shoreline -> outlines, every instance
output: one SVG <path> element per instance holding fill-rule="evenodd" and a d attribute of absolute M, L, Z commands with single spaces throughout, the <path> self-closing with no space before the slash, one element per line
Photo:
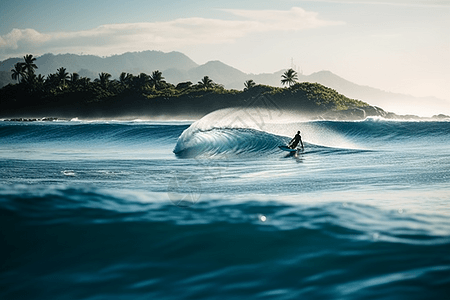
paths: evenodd
<path fill-rule="evenodd" d="M 119 116 L 115 115 L 109 117 L 105 116 L 98 118 L 93 118 L 73 117 L 69 118 L 65 117 L 36 117 L 32 116 L 20 117 L 8 117 L 0 118 L 0 122 L 20 122 L 24 123 L 39 122 L 86 122 L 115 122 L 113 121 L 122 122 L 194 122 L 202 118 L 204 116 L 189 119 L 184 117 L 176 116 L 165 116 L 164 118 L 151 116 L 135 116 L 131 117 L 127 116 Z M 364 121 L 374 119 L 389 121 L 402 121 L 406 122 L 427 121 L 438 122 L 436 121 L 449 122 L 450 120 L 450 116 L 442 114 L 431 116 L 433 117 L 422 117 L 414 115 L 398 115 L 394 113 L 389 113 L 385 116 L 367 116 L 363 118 L 343 118 L 342 112 L 337 112 L 340 114 L 340 118 L 327 118 L 330 112 L 323 115 L 319 115 L 308 119 L 307 121 Z"/>

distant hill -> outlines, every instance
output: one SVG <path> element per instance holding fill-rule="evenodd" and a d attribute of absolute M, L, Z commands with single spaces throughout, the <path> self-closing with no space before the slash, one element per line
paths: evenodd
<path fill-rule="evenodd" d="M 0 71 L 0 88 L 10 83 L 17 83 L 17 80 L 13 80 L 11 77 L 11 72 L 9 71 Z"/>
<path fill-rule="evenodd" d="M 360 99 L 373 105 L 377 105 L 389 111 L 394 111 L 402 114 L 431 115 L 442 113 L 450 113 L 450 102 L 445 100 L 434 97 L 416 97 L 409 95 L 389 92 L 367 86 L 358 85 L 342 78 L 329 71 L 319 71 L 308 76 L 304 76 L 303 81 L 317 82 L 334 89 L 350 98 Z"/>
<path fill-rule="evenodd" d="M 171 68 L 175 68 L 181 70 L 189 70 L 198 66 L 197 64 L 185 55 L 179 52 L 174 52 L 166 53 L 158 51 L 145 51 L 141 52 L 126 53 L 121 55 L 116 55 L 104 58 L 91 55 L 61 54 L 60 55 L 46 54 L 37 58 L 35 63 L 39 67 L 36 71 L 37 74 L 47 75 L 56 72 L 58 68 L 65 67 L 69 73 L 78 72 L 81 70 L 86 70 L 92 73 L 97 74 L 103 72 L 109 73 L 117 78 L 121 72 L 126 72 L 136 74 L 143 73 L 150 73 L 155 70 L 165 70 Z M 0 63 L 0 71 L 5 71 L 10 72 L 16 63 L 24 60 L 21 58 L 10 58 Z"/>
<path fill-rule="evenodd" d="M 208 76 L 216 83 L 223 84 L 225 88 L 243 90 L 245 80 L 253 79 L 257 84 L 263 84 L 278 87 L 284 70 L 273 73 L 261 74 L 247 74 L 235 68 L 218 61 L 211 61 L 201 65 L 197 64 L 184 54 L 177 52 L 144 51 L 122 54 L 104 58 L 90 55 L 65 54 L 61 55 L 46 54 L 37 58 L 36 62 L 38 66 L 37 73 L 45 75 L 56 72 L 58 68 L 65 67 L 69 73 L 77 72 L 82 76 L 93 78 L 97 77 L 100 72 L 109 72 L 114 78 L 118 78 L 121 72 L 127 72 L 137 75 L 142 72 L 149 74 L 156 70 L 160 70 L 167 81 L 174 84 L 187 81 L 198 83 L 204 76 Z M 329 71 L 321 71 L 308 75 L 298 74 L 299 82 L 317 82 L 333 89 L 351 98 L 358 99 L 384 108 L 388 110 L 404 114 L 430 115 L 443 112 L 450 113 L 450 102 L 432 97 L 419 98 L 408 95 L 393 93 L 374 88 L 353 83 Z M 15 63 L 24 60 L 20 58 L 10 58 L 0 63 L 0 87 L 14 81 L 9 78 Z"/>
<path fill-rule="evenodd" d="M 196 83 L 201 80 L 204 76 L 208 76 L 215 82 L 223 85 L 227 88 L 243 89 L 245 80 L 249 79 L 248 75 L 237 69 L 227 65 L 219 61 L 211 61 L 202 65 L 186 70 L 175 69 L 173 68 L 163 71 L 163 75 L 168 82 L 175 83 L 189 81 Z"/>

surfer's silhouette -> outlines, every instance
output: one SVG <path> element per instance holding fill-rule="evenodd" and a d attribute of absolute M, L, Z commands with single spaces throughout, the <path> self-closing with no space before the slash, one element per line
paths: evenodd
<path fill-rule="evenodd" d="M 300 135 L 300 131 L 298 131 L 296 135 L 294 137 L 290 142 L 288 147 L 292 149 L 295 149 L 300 142 L 301 144 L 301 148 L 304 149 L 304 146 Z"/>

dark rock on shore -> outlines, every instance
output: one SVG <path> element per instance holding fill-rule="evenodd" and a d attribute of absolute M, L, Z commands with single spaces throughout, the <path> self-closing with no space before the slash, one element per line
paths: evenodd
<path fill-rule="evenodd" d="M 329 111 L 317 116 L 317 119 L 328 120 L 347 121 L 363 120 L 369 117 L 379 117 L 387 119 L 396 120 L 402 120 L 409 121 L 407 120 L 422 121 L 437 121 L 450 120 L 450 116 L 442 114 L 431 116 L 433 117 L 421 117 L 414 115 L 399 115 L 391 112 L 387 112 L 380 108 L 375 106 L 364 106 L 362 107 L 355 107 L 344 110 L 335 110 Z"/>
<path fill-rule="evenodd" d="M 6 119 L 3 121 L 18 122 L 33 122 L 40 121 L 47 122 L 60 120 L 58 118 L 54 117 L 44 117 L 42 118 L 16 118 Z"/>
<path fill-rule="evenodd" d="M 431 118 L 433 119 L 438 120 L 450 120 L 450 116 L 442 114 L 438 114 L 440 115 L 435 115 Z"/>
<path fill-rule="evenodd" d="M 344 110 L 335 110 L 327 112 L 318 116 L 319 119 L 334 120 L 363 120 L 369 117 L 381 117 L 386 118 L 391 113 L 389 113 L 378 107 L 372 106 L 364 106 L 360 107 L 355 107 Z"/>

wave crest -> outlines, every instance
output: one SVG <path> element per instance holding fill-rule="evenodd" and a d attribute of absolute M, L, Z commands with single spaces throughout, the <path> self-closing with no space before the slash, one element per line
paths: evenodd
<path fill-rule="evenodd" d="M 200 130 L 194 126 L 185 130 L 179 138 L 173 151 L 177 156 L 186 158 L 193 157 L 206 157 L 242 155 L 261 155 L 271 153 L 275 151 L 279 145 L 283 145 L 287 142 L 287 138 L 275 135 L 265 132 L 247 128 L 215 128 L 207 130 Z"/>

